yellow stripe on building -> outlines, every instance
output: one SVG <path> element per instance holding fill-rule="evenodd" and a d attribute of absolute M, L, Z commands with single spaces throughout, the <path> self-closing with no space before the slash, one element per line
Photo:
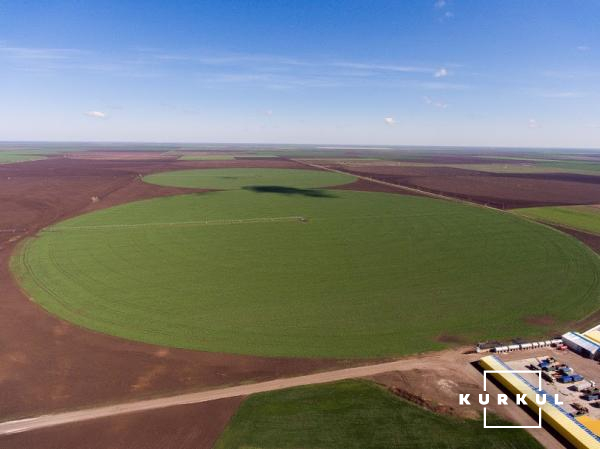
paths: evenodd
<path fill-rule="evenodd" d="M 543 421 L 551 426 L 577 449 L 600 449 L 600 439 L 592 435 L 591 428 L 587 431 L 583 428 L 584 424 L 576 421 L 558 408 L 548 402 L 540 406 L 535 402 L 536 391 L 518 375 L 511 373 L 490 373 L 489 376 L 493 376 L 498 382 L 514 395 L 519 394 L 526 394 L 525 400 L 529 408 L 537 414 L 541 408 Z M 510 368 L 495 356 L 486 356 L 479 361 L 480 365 L 486 370 L 506 370 Z"/>
<path fill-rule="evenodd" d="M 600 436 L 600 419 L 596 419 L 588 416 L 582 416 L 577 418 L 577 420 L 597 435 Z"/>
<path fill-rule="evenodd" d="M 599 344 L 600 344 L 600 331 L 598 330 L 591 330 L 584 333 L 584 336 L 594 341 Z"/>

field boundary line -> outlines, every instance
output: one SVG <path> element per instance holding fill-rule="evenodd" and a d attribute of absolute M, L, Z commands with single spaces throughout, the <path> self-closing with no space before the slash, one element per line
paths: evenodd
<path fill-rule="evenodd" d="M 383 185 L 424 195 L 433 198 L 446 200 L 490 210 L 496 211 L 510 215 L 535 224 L 541 225 L 560 233 L 566 234 L 554 226 L 560 226 L 567 229 L 584 233 L 594 236 L 600 236 L 599 234 L 565 225 L 551 222 L 551 221 L 532 218 L 516 212 L 519 209 L 502 209 L 458 198 L 430 192 L 416 188 L 393 183 L 346 171 L 315 164 L 299 159 L 290 159 L 290 160 L 309 167 L 352 176 L 374 183 Z"/>
<path fill-rule="evenodd" d="M 46 229 L 46 231 L 52 231 L 85 230 L 121 228 L 156 227 L 185 226 L 199 226 L 222 225 L 254 223 L 284 222 L 305 220 L 305 217 L 299 216 L 288 216 L 286 217 L 262 217 L 243 219 L 230 219 L 208 220 L 180 222 L 168 222 L 146 223 L 122 224 L 91 225 L 83 226 L 70 226 L 54 227 Z"/>
<path fill-rule="evenodd" d="M 432 197 L 437 199 L 441 199 L 488 209 L 501 210 L 485 205 L 476 203 L 458 198 L 430 192 L 416 188 L 393 183 L 366 176 L 357 174 L 351 172 L 324 166 L 312 163 L 299 159 L 290 159 L 290 160 L 309 167 L 341 174 L 348 175 L 371 182 L 399 189 L 408 191 L 426 196 Z"/>
<path fill-rule="evenodd" d="M 548 225 L 552 227 L 557 226 L 574 231 L 580 232 L 586 234 L 596 237 L 600 237 L 600 232 L 594 232 L 586 230 L 569 225 L 561 223 L 547 219 L 531 217 L 517 212 L 520 209 L 515 209 L 512 213 L 522 218 L 530 220 L 534 222 L 543 224 Z M 553 205 L 549 207 L 554 207 Z"/>

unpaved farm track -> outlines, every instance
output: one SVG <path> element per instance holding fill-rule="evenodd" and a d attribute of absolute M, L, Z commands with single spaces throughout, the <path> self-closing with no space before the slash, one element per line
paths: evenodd
<path fill-rule="evenodd" d="M 239 397 L 215 401 L 173 407 L 79 422 L 63 426 L 44 428 L 29 432 L 4 436 L 0 437 L 0 448 L 5 449 L 211 449 L 243 399 Z"/>
<path fill-rule="evenodd" d="M 46 415 L 5 422 L 0 422 L 0 436 L 30 431 L 50 427 L 123 414 L 152 410 L 182 405 L 200 403 L 243 396 L 305 385 L 311 385 L 336 381 L 346 379 L 371 376 L 399 369 L 405 370 L 418 367 L 422 368 L 427 366 L 429 360 L 439 360 L 441 353 L 433 354 L 415 358 L 377 364 L 341 369 L 294 377 L 277 379 L 258 383 L 242 385 L 165 397 L 111 405 L 62 413 Z"/>
<path fill-rule="evenodd" d="M 435 403 L 459 416 L 471 417 L 480 416 L 481 406 L 475 404 L 466 409 L 456 406 L 459 392 L 475 395 L 480 392 L 481 374 L 469 364 L 478 358 L 478 354 L 466 354 L 462 348 L 403 358 L 397 361 L 374 364 L 258 383 L 139 401 L 36 417 L 18 421 L 0 423 L 0 446 L 7 449 L 23 449 L 31 447 L 38 449 L 61 449 L 80 448 L 82 443 L 88 441 L 85 430 L 95 431 L 94 440 L 84 447 L 90 449 L 110 447 L 114 449 L 179 447 L 183 448 L 206 449 L 210 448 L 241 401 L 247 395 L 304 385 L 317 384 L 358 377 L 367 377 L 386 385 L 403 385 L 427 401 Z M 515 407 L 499 407 L 492 404 L 491 409 L 505 418 L 523 425 L 531 425 L 534 421 L 525 411 Z M 529 432 L 547 448 L 558 449 L 563 447 L 544 429 L 534 429 Z M 494 385 L 489 385 L 492 394 L 500 393 Z M 188 414 L 197 418 L 190 423 Z M 147 437 L 155 434 L 154 440 Z"/>
<path fill-rule="evenodd" d="M 319 162 L 320 165 L 358 176 L 362 176 L 428 193 L 449 197 L 503 209 L 539 206 L 579 204 L 597 204 L 600 198 L 600 177 L 581 174 L 561 173 L 495 173 L 459 168 L 436 166 L 427 167 L 371 163 L 367 164 L 353 163 L 349 165 Z"/>
<path fill-rule="evenodd" d="M 9 268 L 9 258 L 19 240 L 57 221 L 89 211 L 141 199 L 189 192 L 195 190 L 162 187 L 142 182 L 139 175 L 166 170 L 200 167 L 245 167 L 304 168 L 289 161 L 277 160 L 229 161 L 180 161 L 165 160 L 137 161 L 80 160 L 58 157 L 20 164 L 0 165 L 0 229 L 15 230 L 0 233 L 0 420 L 55 411 L 184 391 L 301 374 L 327 368 L 347 366 L 345 361 L 253 357 L 172 349 L 129 341 L 89 331 L 54 317 L 26 298 L 11 275 Z M 99 201 L 92 202 L 93 195 L 99 197 Z"/>

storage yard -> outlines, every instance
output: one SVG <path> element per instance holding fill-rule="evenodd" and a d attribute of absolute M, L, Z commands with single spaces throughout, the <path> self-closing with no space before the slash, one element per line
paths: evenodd
<path fill-rule="evenodd" d="M 500 370 L 531 371 L 531 374 L 523 373 L 491 373 L 490 376 L 500 383 L 505 389 L 514 394 L 527 394 L 526 403 L 536 416 L 540 409 L 545 424 L 549 425 L 574 447 L 588 449 L 600 447 L 600 372 L 598 365 L 600 354 L 600 346 L 596 339 L 600 325 L 582 333 L 566 332 L 561 340 L 554 340 L 542 345 L 529 343 L 498 346 L 491 350 L 496 354 L 483 357 L 479 363 L 484 370 Z M 538 406 L 533 399 L 535 394 L 547 394 L 547 403 Z"/>
<path fill-rule="evenodd" d="M 549 351 L 549 355 L 538 357 L 531 357 L 505 362 L 510 369 L 521 370 L 530 369 L 534 366 L 536 370 L 542 369 L 542 376 L 544 388 L 551 396 L 558 394 L 560 399 L 564 404 L 563 408 L 574 415 L 581 416 L 583 410 L 580 406 L 586 407 L 589 412 L 584 414 L 596 420 L 600 420 L 600 392 L 597 388 L 600 384 L 600 371 L 595 361 L 577 356 L 567 352 Z M 537 381 L 535 374 L 531 379 Z"/>

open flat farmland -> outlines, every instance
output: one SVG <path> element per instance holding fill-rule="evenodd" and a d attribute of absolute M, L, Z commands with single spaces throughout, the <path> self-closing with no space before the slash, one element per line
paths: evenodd
<path fill-rule="evenodd" d="M 594 206 L 575 206 L 553 207 L 543 207 L 518 209 L 514 212 L 520 215 L 544 222 L 576 229 L 582 231 L 600 235 L 600 206 L 596 205 Z"/>
<path fill-rule="evenodd" d="M 29 299 L 9 269 L 9 260 L 20 240 L 52 224 L 83 213 L 143 199 L 191 192 L 176 188 L 158 186 L 142 182 L 138 175 L 158 171 L 214 166 L 295 167 L 295 163 L 280 160 L 244 161 L 219 161 L 91 160 L 51 157 L 42 160 L 18 164 L 0 164 L 0 229 L 16 231 L 0 232 L 0 338 L 2 349 L 0 353 L 0 418 L 6 419 L 109 402 L 115 402 L 194 389 L 202 389 L 228 384 L 302 374 L 333 367 L 346 366 L 346 361 L 262 357 L 164 348 L 90 331 L 52 315 Z M 101 200 L 92 203 L 92 196 L 96 196 Z"/>
<path fill-rule="evenodd" d="M 499 173 L 569 173 L 596 176 L 600 175 L 600 163 L 588 161 L 564 160 L 519 160 L 516 159 L 503 162 L 498 162 L 487 164 L 464 164 L 452 165 L 452 167 Z"/>
<path fill-rule="evenodd" d="M 253 395 L 243 403 L 216 444 L 215 449 L 261 448 L 265 449 L 308 448 L 335 449 L 341 448 L 356 449 L 395 448 L 434 449 L 484 448 L 488 449 L 539 448 L 543 447 L 522 429 L 484 429 L 481 421 L 438 415 L 398 398 L 377 385 L 364 381 L 344 381 L 339 383 L 302 387 L 269 393 Z M 510 425 L 506 422 L 494 418 L 494 425 Z"/>
<path fill-rule="evenodd" d="M 600 196 L 600 177 L 573 173 L 493 173 L 485 171 L 447 166 L 405 165 L 394 162 L 383 163 L 323 164 L 349 173 L 373 178 L 430 192 L 458 198 L 503 209 L 544 206 L 565 205 L 596 204 Z"/>
<path fill-rule="evenodd" d="M 37 160 L 44 159 L 44 156 L 31 153 L 26 153 L 10 151 L 0 151 L 0 164 L 14 163 L 18 162 L 33 161 Z"/>
<path fill-rule="evenodd" d="M 223 160 L 233 160 L 235 156 L 224 154 L 215 154 L 211 155 L 207 154 L 204 155 L 200 154 L 185 154 L 178 158 L 183 161 L 190 160 L 190 161 L 197 160 L 214 160 L 218 161 Z"/>
<path fill-rule="evenodd" d="M 140 201 L 84 215 L 54 225 L 27 242 L 13 260 L 13 269 L 30 296 L 51 312 L 82 326 L 130 339 L 176 347 L 270 356 L 371 357 L 404 354 L 443 348 L 446 341 L 471 341 L 490 338 L 526 337 L 548 332 L 548 322 L 558 325 L 591 313 L 599 304 L 599 258 L 572 237 L 501 212 L 434 199 L 393 194 L 269 186 L 268 169 L 257 170 L 251 182 L 261 179 L 267 186 Z M 230 170 L 226 180 L 232 182 L 249 176 L 247 171 Z"/>
<path fill-rule="evenodd" d="M 566 160 L 562 161 L 551 161 L 543 161 L 536 165 L 543 167 L 560 170 L 577 172 L 578 171 L 600 173 L 600 163 L 587 161 Z"/>
<path fill-rule="evenodd" d="M 528 160 L 508 159 L 504 161 L 497 161 L 486 163 L 478 163 L 474 158 L 465 163 L 453 163 L 449 162 L 445 163 L 423 162 L 397 161 L 388 161 L 384 164 L 388 166 L 411 167 L 446 167 L 467 170 L 496 173 L 534 174 L 537 173 L 569 173 L 596 176 L 600 175 L 600 164 L 587 161 L 562 161 Z M 358 159 L 354 161 L 350 160 L 343 161 L 343 163 L 350 166 L 362 162 Z M 377 161 L 372 164 L 376 165 Z"/>
<path fill-rule="evenodd" d="M 263 186 L 302 188 L 311 188 L 350 183 L 356 179 L 352 176 L 323 171 L 284 169 L 259 170 L 252 168 L 246 169 L 242 168 L 233 170 L 225 168 L 226 169 L 192 170 L 184 170 L 159 173 L 146 176 L 144 180 L 149 183 L 166 186 L 211 189 L 235 189 L 244 187 Z"/>

